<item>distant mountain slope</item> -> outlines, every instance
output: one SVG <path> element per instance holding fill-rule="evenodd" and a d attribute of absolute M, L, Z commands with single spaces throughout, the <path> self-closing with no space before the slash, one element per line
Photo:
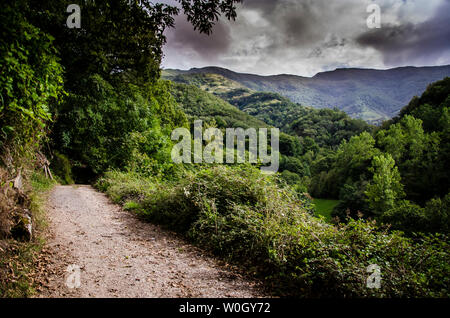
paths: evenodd
<path fill-rule="evenodd" d="M 278 93 L 294 102 L 318 108 L 338 108 L 355 118 L 360 118 L 372 123 L 376 123 L 395 116 L 402 107 L 408 104 L 412 97 L 419 95 L 424 91 L 429 84 L 450 75 L 450 65 L 445 66 L 427 67 L 404 67 L 386 70 L 360 69 L 338 69 L 334 71 L 319 73 L 311 78 L 292 75 L 258 76 L 260 75 L 238 73 L 218 67 L 195 68 L 188 71 L 172 70 L 164 70 L 164 78 L 173 79 L 179 75 L 204 74 L 218 74 L 229 80 L 228 84 L 232 83 L 235 89 L 239 86 L 262 92 L 273 92 Z"/>
<path fill-rule="evenodd" d="M 178 103 L 190 118 L 200 118 L 208 122 L 214 119 L 219 128 L 234 127 L 265 127 L 269 125 L 280 128 L 283 133 L 302 138 L 310 138 L 319 146 L 333 147 L 339 145 L 341 141 L 364 131 L 370 131 L 373 127 L 361 120 L 351 118 L 345 113 L 339 110 L 323 109 L 316 109 L 299 105 L 276 93 L 264 92 L 257 92 L 243 87 L 238 83 L 216 74 L 193 74 L 189 75 L 180 75 L 173 77 L 172 94 Z"/>
<path fill-rule="evenodd" d="M 240 127 L 244 128 L 255 127 L 269 127 L 269 125 L 242 111 L 218 97 L 203 90 L 193 85 L 182 84 L 178 83 L 173 83 L 171 92 L 178 104 L 191 119 L 201 119 L 208 122 L 214 120 L 219 128 L 225 128 L 232 127 L 236 128 Z"/>
<path fill-rule="evenodd" d="M 217 74 L 208 74 L 204 73 L 198 74 L 183 74 L 170 77 L 164 72 L 162 77 L 169 78 L 176 83 L 195 86 L 205 92 L 210 93 L 234 106 L 240 110 L 268 124 L 279 128 L 286 132 L 290 131 L 290 124 L 300 117 L 308 113 L 308 108 L 294 103 L 288 99 L 276 93 L 268 92 L 258 92 L 249 89 L 239 83 Z"/>

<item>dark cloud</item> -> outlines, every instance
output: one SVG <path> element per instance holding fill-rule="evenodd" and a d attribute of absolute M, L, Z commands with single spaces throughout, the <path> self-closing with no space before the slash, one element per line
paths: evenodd
<path fill-rule="evenodd" d="M 324 40 L 329 32 L 331 23 L 336 17 L 343 16 L 353 11 L 355 5 L 354 1 L 341 1 L 337 2 L 304 0 L 303 1 L 285 0 L 249 0 L 245 2 L 245 8 L 258 11 L 264 19 L 270 23 L 272 29 L 270 33 L 277 34 L 275 44 L 284 49 L 294 47 L 313 45 Z M 360 4 L 361 13 L 361 17 L 364 17 L 365 6 Z"/>
<path fill-rule="evenodd" d="M 234 23 L 221 18 L 216 25 L 210 37 L 196 33 L 184 17 L 177 17 L 175 29 L 169 30 L 163 66 L 171 68 L 187 68 L 214 65 L 229 68 L 233 70 L 263 74 L 287 73 L 311 76 L 318 72 L 329 70 L 335 67 L 364 67 L 383 68 L 388 66 L 413 65 L 433 65 L 450 63 L 449 40 L 449 0 L 276 0 L 245 0 L 243 4 L 238 6 L 238 17 Z M 366 21 L 368 14 L 365 9 L 372 3 L 379 3 L 382 10 L 382 28 L 372 31 L 367 28 Z M 438 5 L 442 6 L 433 14 Z"/>
<path fill-rule="evenodd" d="M 282 1 L 278 0 L 244 0 L 244 4 L 246 8 L 257 10 L 265 15 L 272 13 L 276 11 L 276 9 Z"/>
<path fill-rule="evenodd" d="M 415 63 L 422 64 L 432 64 L 441 59 L 444 64 L 450 62 L 449 56 L 450 50 L 450 29 L 449 25 L 450 17 L 450 1 L 447 0 L 437 8 L 435 15 L 426 21 L 418 24 L 411 23 L 407 23 L 399 25 L 383 25 L 382 28 L 373 30 L 360 35 L 356 40 L 360 45 L 372 47 L 381 52 L 386 65 L 399 65 Z"/>
<path fill-rule="evenodd" d="M 194 31 L 192 25 L 188 22 L 184 16 L 178 16 L 176 19 L 176 32 L 171 33 L 168 38 L 169 41 L 173 42 L 174 46 L 182 50 L 192 50 L 202 57 L 208 59 L 228 50 L 231 40 L 229 26 L 219 22 L 214 28 L 214 36 L 210 36 Z"/>

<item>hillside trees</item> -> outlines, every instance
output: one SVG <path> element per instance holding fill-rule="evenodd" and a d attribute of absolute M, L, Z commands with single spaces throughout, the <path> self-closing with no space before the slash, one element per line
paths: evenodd
<path fill-rule="evenodd" d="M 342 111 L 327 109 L 314 109 L 295 104 L 275 93 L 255 92 L 234 81 L 217 74 L 174 74 L 169 72 L 165 75 L 175 81 L 195 85 L 227 101 L 247 113 L 290 134 L 279 137 L 281 154 L 280 170 L 283 179 L 301 191 L 307 190 L 313 197 L 336 199 L 340 200 L 333 214 L 343 221 L 349 216 L 354 217 L 362 216 L 382 219 L 394 222 L 393 215 L 399 216 L 402 210 L 407 214 L 419 206 L 418 213 L 427 206 L 430 200 L 442 200 L 449 191 L 449 109 L 448 78 L 430 85 L 420 98 L 413 98 L 409 105 L 403 109 L 398 117 L 376 128 L 367 124 L 360 120 L 351 119 Z M 424 219 L 408 224 L 400 220 L 395 228 L 404 230 L 413 229 L 412 223 L 422 224 L 418 228 L 428 232 Z M 204 112 L 195 106 L 185 111 L 190 112 L 196 111 L 199 117 Z M 199 100 L 192 94 L 190 105 L 195 105 Z M 391 189 L 393 185 L 403 188 L 404 193 Z M 376 160 L 382 161 L 383 165 L 372 167 Z M 441 224 L 433 228 L 447 228 Z M 430 213 L 432 209 L 428 209 L 423 215 Z M 227 118 L 223 113 L 220 119 Z M 384 187 L 384 181 L 390 186 Z"/>
<path fill-rule="evenodd" d="M 358 119 L 353 119 L 343 112 L 337 109 L 322 109 L 318 110 L 312 109 L 307 109 L 307 111 L 299 116 L 290 124 L 293 134 L 303 137 L 312 137 L 320 147 L 328 147 L 333 148 L 339 146 L 342 140 L 348 140 L 353 136 L 360 134 L 365 131 L 371 132 L 372 127 L 362 120 Z"/>
<path fill-rule="evenodd" d="M 218 127 L 258 127 L 265 124 L 280 128 L 280 151 L 281 155 L 280 170 L 285 181 L 299 189 L 299 191 L 306 192 L 308 185 L 313 194 L 319 196 L 338 195 L 340 186 L 333 179 L 325 176 L 330 172 L 335 150 L 343 140 L 349 140 L 352 136 L 356 136 L 365 131 L 372 131 L 373 127 L 361 120 L 353 119 L 343 112 L 336 109 L 316 109 L 296 104 L 276 93 L 256 92 L 246 88 L 240 84 L 221 75 L 204 73 L 196 74 L 174 74 L 166 69 L 162 76 L 175 82 L 173 93 L 179 103 L 188 115 L 207 120 L 213 117 Z M 326 180 L 326 184 L 310 180 L 311 175 Z M 236 108 L 230 107 L 233 104 Z"/>
<path fill-rule="evenodd" d="M 398 117 L 386 123 L 372 135 L 366 132 L 351 138 L 349 142 L 342 142 L 335 153 L 330 153 L 317 157 L 313 165 L 310 189 L 312 195 L 319 197 L 339 198 L 341 202 L 334 210 L 333 215 L 343 219 L 348 215 L 356 217 L 359 213 L 367 217 L 375 217 L 384 222 L 392 224 L 393 228 L 410 232 L 419 231 L 448 233 L 448 209 L 446 198 L 449 192 L 449 177 L 448 173 L 449 157 L 449 138 L 448 107 L 450 82 L 447 78 L 429 86 L 420 98 L 414 98 Z"/>
<path fill-rule="evenodd" d="M 330 167 L 326 165 L 321 169 L 315 165 L 315 172 L 316 172 L 311 183 L 311 195 L 319 197 L 324 197 L 337 198 L 340 190 L 345 184 L 350 184 L 362 180 L 368 180 L 370 177 L 370 173 L 368 170 L 374 156 L 379 154 L 379 150 L 375 147 L 375 140 L 368 132 L 364 132 L 358 136 L 353 136 L 348 142 L 344 140 L 333 156 L 333 162 L 329 171 L 321 170 Z M 326 159 L 322 158 L 321 163 Z"/>
<path fill-rule="evenodd" d="M 379 213 L 390 209 L 394 207 L 397 200 L 402 198 L 404 196 L 403 187 L 401 183 L 401 178 L 394 160 L 390 154 L 377 156 L 373 157 L 372 167 L 368 170 L 374 173 L 372 181 L 367 185 L 365 194 L 370 208 L 374 211 Z"/>
<path fill-rule="evenodd" d="M 419 202 L 423 202 L 431 198 L 436 194 L 440 195 L 445 194 L 447 189 L 443 190 L 440 183 L 441 179 L 438 177 L 442 168 L 438 159 L 440 150 L 441 141 L 438 133 L 425 133 L 422 124 L 422 120 L 416 118 L 410 115 L 406 115 L 399 123 L 390 126 L 388 130 L 381 130 L 376 136 L 380 148 L 390 154 L 397 163 L 405 184 L 409 198 Z"/>

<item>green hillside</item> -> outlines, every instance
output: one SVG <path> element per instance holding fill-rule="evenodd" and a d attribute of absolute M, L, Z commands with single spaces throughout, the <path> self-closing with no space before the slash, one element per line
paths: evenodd
<path fill-rule="evenodd" d="M 428 84 L 450 75 L 450 65 L 434 67 L 405 67 L 386 70 L 358 69 L 338 69 L 334 71 L 319 73 L 312 78 L 289 75 L 262 76 L 250 74 L 237 73 L 226 69 L 215 67 L 210 67 L 185 71 L 174 70 L 166 71 L 166 75 L 170 73 L 172 77 L 181 74 L 218 74 L 247 88 L 257 91 L 274 92 L 288 98 L 293 102 L 311 106 L 315 108 L 339 108 L 354 118 L 360 118 L 371 123 L 379 123 L 384 120 L 394 117 L 402 107 L 406 105 L 414 96 L 419 95 L 425 90 Z"/>
<path fill-rule="evenodd" d="M 203 100 L 202 105 L 210 104 L 208 111 L 208 116 L 227 117 L 229 124 L 233 125 L 237 118 L 242 118 L 239 123 L 243 127 L 251 126 L 255 118 L 277 128 L 286 133 L 303 138 L 309 137 L 319 146 L 326 146 L 330 147 L 337 146 L 340 142 L 364 131 L 369 131 L 373 128 L 363 121 L 351 118 L 343 112 L 337 109 L 316 109 L 291 102 L 290 100 L 276 93 L 254 91 L 244 87 L 238 83 L 216 74 L 175 74 L 164 71 L 163 77 L 182 84 L 175 84 L 176 90 L 181 90 L 183 94 L 175 93 L 178 103 L 182 105 L 188 115 L 206 115 L 204 106 L 196 106 L 195 110 L 192 106 L 198 103 L 198 97 Z M 230 107 L 230 103 L 242 111 L 238 113 L 236 108 Z M 196 86 L 186 87 L 187 84 Z M 235 119 L 230 122 L 230 117 Z M 260 127 L 257 123 L 254 127 Z"/>
<path fill-rule="evenodd" d="M 215 95 L 235 106 L 244 112 L 268 124 L 279 128 L 286 132 L 290 130 L 288 125 L 300 116 L 305 114 L 309 111 L 306 108 L 292 102 L 288 99 L 278 94 L 269 92 L 259 92 L 251 90 L 245 87 L 237 82 L 216 74 L 192 74 L 169 76 L 164 70 L 163 77 L 179 83 L 194 85 L 199 88 Z"/>
<path fill-rule="evenodd" d="M 214 119 L 219 128 L 236 127 L 234 128 L 240 127 L 244 128 L 253 127 L 268 127 L 269 125 L 246 113 L 239 110 L 239 109 L 220 98 L 193 85 L 173 83 L 172 86 L 172 93 L 178 104 L 190 118 L 202 119 L 206 121 L 211 121 Z"/>
<path fill-rule="evenodd" d="M 448 191 L 448 157 L 450 153 L 448 146 L 448 132 L 449 78 L 430 85 L 421 97 L 413 98 L 408 105 L 401 110 L 400 115 L 384 123 L 382 127 L 376 129 L 361 120 L 351 119 L 343 111 L 327 109 L 315 109 L 296 104 L 275 93 L 255 92 L 217 74 L 184 74 L 173 76 L 172 80 L 198 85 L 174 84 L 175 88 L 183 92 L 183 100 L 175 93 L 176 99 L 188 115 L 214 117 L 219 115 L 227 120 L 228 125 L 245 125 L 237 119 L 242 118 L 256 127 L 263 121 L 270 125 L 278 126 L 287 133 L 281 141 L 282 157 L 280 167 L 281 177 L 299 191 L 308 191 L 315 198 L 338 198 L 340 202 L 332 214 L 344 219 L 348 211 L 353 217 L 359 214 L 374 217 L 382 211 L 383 215 L 378 219 L 389 220 L 398 228 L 407 231 L 414 227 L 421 228 L 418 224 L 427 216 L 414 216 L 419 219 L 406 221 L 399 219 L 399 215 L 406 215 L 408 210 L 426 214 L 446 202 L 432 200 L 434 195 L 444 198 Z M 384 185 L 377 185 L 377 169 L 392 169 L 392 186 L 398 189 L 384 189 Z M 370 203 L 371 190 L 377 198 L 396 192 L 398 202 L 394 205 L 381 206 L 377 203 Z M 446 227 L 440 223 L 432 226 L 437 228 Z"/>

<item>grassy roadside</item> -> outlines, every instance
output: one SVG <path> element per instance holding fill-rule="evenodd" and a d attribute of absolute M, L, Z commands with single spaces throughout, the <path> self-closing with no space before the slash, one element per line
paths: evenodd
<path fill-rule="evenodd" d="M 30 207 L 33 217 L 33 239 L 29 242 L 20 242 L 12 239 L 0 240 L 0 297 L 5 298 L 24 298 L 32 296 L 35 292 L 33 275 L 35 267 L 35 262 L 44 244 L 42 233 L 46 226 L 44 205 L 46 201 L 47 195 L 56 183 L 56 182 L 45 178 L 44 174 L 38 173 L 34 173 L 30 181 L 31 190 L 29 194 L 30 203 Z"/>
<path fill-rule="evenodd" d="M 313 202 L 316 208 L 316 214 L 325 217 L 326 222 L 330 222 L 332 220 L 332 216 L 331 214 L 335 206 L 339 204 L 339 200 L 319 199 L 314 199 Z"/>

